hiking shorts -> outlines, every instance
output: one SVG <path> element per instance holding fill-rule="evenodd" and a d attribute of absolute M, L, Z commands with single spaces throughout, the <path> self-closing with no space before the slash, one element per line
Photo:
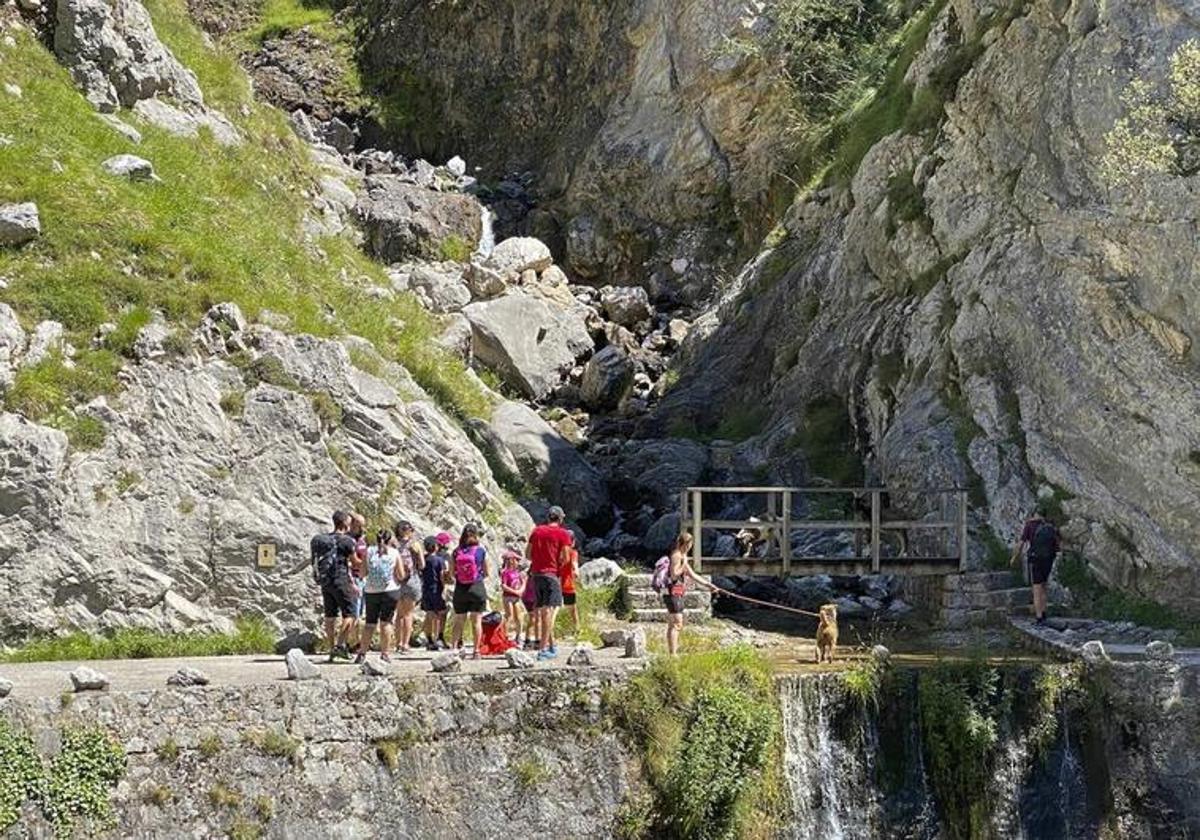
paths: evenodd
<path fill-rule="evenodd" d="M 1047 559 L 1031 557 L 1028 560 L 1030 576 L 1031 584 L 1042 585 L 1046 584 L 1050 576 L 1054 561 L 1053 557 Z"/>
<path fill-rule="evenodd" d="M 537 608 L 556 608 L 563 606 L 563 597 L 560 580 L 557 575 L 549 574 L 535 574 L 533 578 L 535 591 L 535 604 Z"/>
<path fill-rule="evenodd" d="M 365 604 L 365 620 L 367 624 L 372 625 L 391 621 L 394 615 L 398 599 L 398 591 L 386 591 L 384 592 L 373 592 L 364 594 Z"/>
<path fill-rule="evenodd" d="M 447 610 L 447 605 L 442 591 L 438 590 L 427 590 L 422 593 L 420 604 L 422 611 L 429 613 L 439 613 Z"/>
<path fill-rule="evenodd" d="M 323 614 L 325 618 L 350 618 L 357 617 L 357 595 L 353 584 L 348 577 L 333 581 L 321 588 L 323 608 Z"/>
<path fill-rule="evenodd" d="M 662 596 L 664 605 L 669 615 L 683 614 L 685 598 L 681 595 L 674 595 L 667 593 Z"/>
<path fill-rule="evenodd" d="M 455 614 L 483 613 L 487 608 L 487 595 L 485 583 L 481 580 L 469 586 L 456 585 L 453 596 L 453 606 Z"/>

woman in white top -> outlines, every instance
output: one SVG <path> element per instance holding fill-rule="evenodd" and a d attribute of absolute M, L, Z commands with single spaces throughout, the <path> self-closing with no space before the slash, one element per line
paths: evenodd
<path fill-rule="evenodd" d="M 363 664 L 373 638 L 376 625 L 380 625 L 381 647 L 381 660 L 390 661 L 392 642 L 392 621 L 399 598 L 404 571 L 400 553 L 393 544 L 391 531 L 382 528 L 378 533 L 375 544 L 368 549 L 364 585 L 365 611 L 365 626 L 360 642 L 356 664 Z"/>

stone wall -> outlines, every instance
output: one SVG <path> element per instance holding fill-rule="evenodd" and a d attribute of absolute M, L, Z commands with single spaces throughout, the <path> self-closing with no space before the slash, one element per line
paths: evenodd
<path fill-rule="evenodd" d="M 16 729 L 31 732 L 44 755 L 56 753 L 65 727 L 98 724 L 114 733 L 127 750 L 127 771 L 112 794 L 117 820 L 111 836 L 141 838 L 250 836 L 280 838 L 388 836 L 417 838 L 610 837 L 615 814 L 639 780 L 636 760 L 614 732 L 602 702 L 605 692 L 621 678 L 621 672 L 595 670 L 365 679 L 76 695 L 0 705 L 0 712 Z M 12 836 L 51 837 L 50 825 L 29 805 Z"/>

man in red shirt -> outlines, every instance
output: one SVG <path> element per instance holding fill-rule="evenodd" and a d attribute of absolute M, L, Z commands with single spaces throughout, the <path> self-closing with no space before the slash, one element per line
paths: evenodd
<path fill-rule="evenodd" d="M 551 659 L 557 656 L 553 633 L 557 611 L 563 604 L 563 595 L 559 575 L 559 568 L 569 561 L 568 552 L 573 540 L 571 532 L 563 526 L 565 514 L 561 507 L 553 505 L 548 512 L 546 524 L 536 526 L 531 533 L 526 546 L 526 556 L 529 560 L 535 595 L 535 626 L 539 641 L 538 658 L 542 660 Z"/>

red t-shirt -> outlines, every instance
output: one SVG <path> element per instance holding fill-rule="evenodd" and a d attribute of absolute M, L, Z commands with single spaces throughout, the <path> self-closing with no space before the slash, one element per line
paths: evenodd
<path fill-rule="evenodd" d="M 570 545 L 572 540 L 572 533 L 558 524 L 546 524 L 535 527 L 529 538 L 531 566 L 530 570 L 532 574 L 542 574 L 557 575 L 562 549 Z"/>
<path fill-rule="evenodd" d="M 578 556 L 578 552 L 573 548 L 568 548 L 567 561 L 558 570 L 559 577 L 561 582 L 561 587 L 563 594 L 575 594 L 573 562 Z"/>

